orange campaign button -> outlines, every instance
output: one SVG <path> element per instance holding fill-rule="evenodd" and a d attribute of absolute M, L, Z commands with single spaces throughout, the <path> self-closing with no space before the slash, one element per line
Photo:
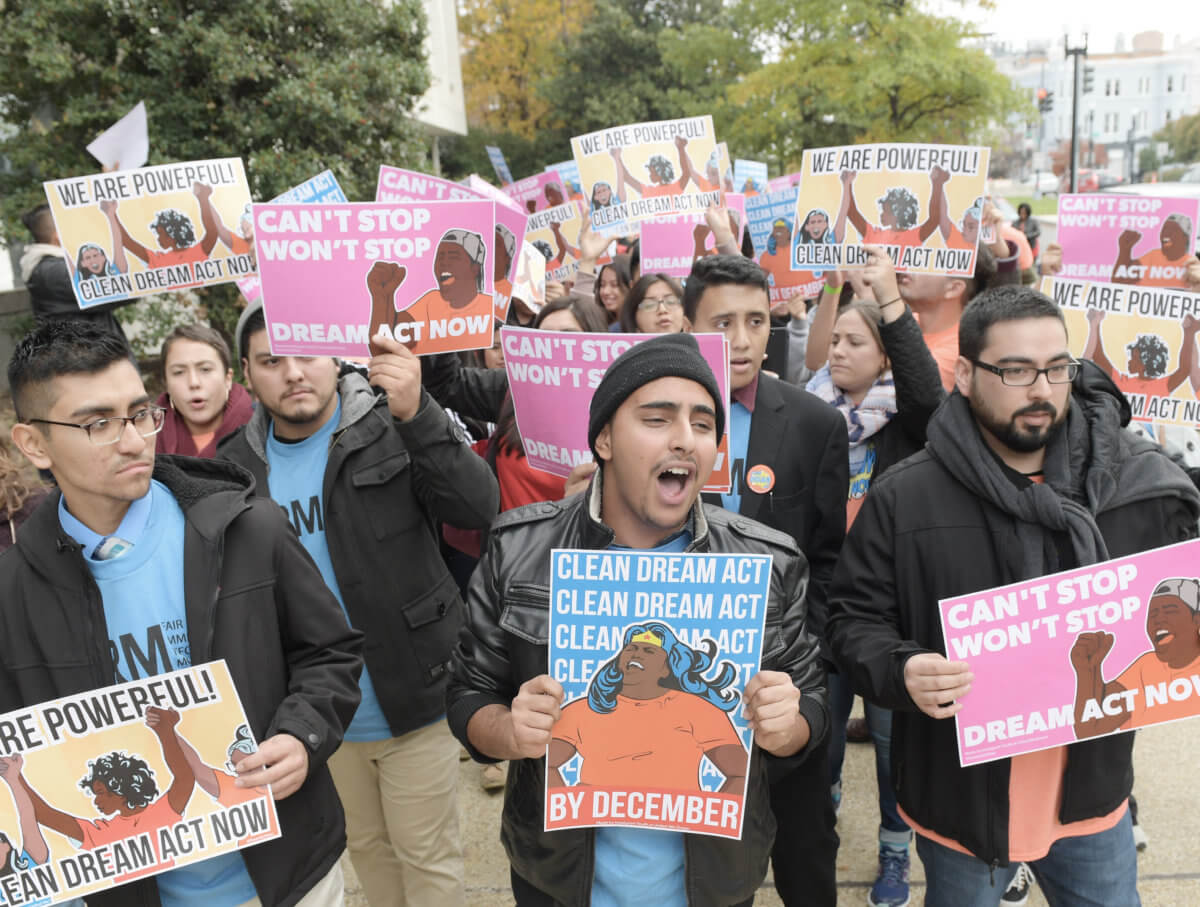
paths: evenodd
<path fill-rule="evenodd" d="M 772 469 L 765 465 L 756 465 L 749 470 L 746 475 L 746 484 L 754 492 L 760 494 L 767 494 L 775 485 L 775 475 Z"/>

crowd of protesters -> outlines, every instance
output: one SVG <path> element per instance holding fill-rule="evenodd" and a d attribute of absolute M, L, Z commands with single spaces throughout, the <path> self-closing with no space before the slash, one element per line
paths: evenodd
<path fill-rule="evenodd" d="M 462 905 L 466 901 L 457 793 L 461 750 L 487 766 L 484 785 L 505 787 L 501 829 L 517 905 L 750 905 L 768 870 L 785 905 L 836 904 L 838 831 L 848 716 L 861 695 L 876 765 L 879 870 L 867 898 L 876 907 L 908 905 L 912 851 L 924 864 L 927 906 L 1020 904 L 1034 878 L 1051 904 L 1137 904 L 1131 733 L 1102 737 L 978 766 L 960 767 L 952 718 L 973 683 L 969 664 L 948 659 L 938 622 L 937 601 L 1196 537 L 1200 496 L 1188 474 L 1151 441 L 1129 432 L 1130 406 L 1105 371 L 1070 354 L 1063 312 L 1027 283 L 1035 252 L 1045 274 L 1062 264 L 1025 209 L 1013 228 L 986 205 L 981 218 L 996 227 L 970 278 L 898 274 L 883 247 L 868 247 L 864 270 L 827 273 L 819 297 L 769 304 L 770 275 L 738 248 L 723 208 L 708 211 L 717 252 L 697 259 L 685 281 L 640 270 L 636 241 L 599 266 L 610 241 L 583 231 L 578 274 L 568 286 L 551 283 L 540 311 L 515 299 L 509 322 L 543 330 L 658 334 L 614 361 L 591 397 L 588 442 L 594 460 L 561 479 L 528 464 L 498 341 L 488 351 L 417 357 L 396 340 L 375 338 L 367 364 L 272 354 L 260 303 L 247 306 L 231 339 L 200 323 L 177 328 L 161 346 L 161 396 L 149 395 L 116 319 L 44 306 L 7 366 L 17 423 L 0 450 L 0 615 L 0 713 L 138 675 L 138 665 L 114 661 L 118 635 L 176 619 L 188 628 L 184 664 L 226 660 L 259 747 L 236 765 L 240 785 L 272 785 L 283 835 L 278 840 L 88 896 L 89 905 L 335 905 L 343 902 L 339 856 L 347 850 L 370 905 Z M 767 625 L 775 636 L 742 699 L 755 739 L 741 840 L 634 828 L 543 830 L 549 733 L 561 714 L 563 687 L 546 673 L 551 549 L 610 548 L 771 554 Z M 36 243 L 25 272 L 34 295 L 70 292 L 53 268 L 54 228 L 43 209 L 26 218 Z M 728 340 L 729 410 L 691 333 L 723 333 Z M 734 482 L 726 494 L 701 493 L 726 430 Z M 1183 577 L 1171 595 L 1191 613 L 1191 646 L 1200 646 L 1200 583 Z M 41 487 L 19 465 L 16 451 L 54 482 Z M 768 495 L 747 484 L 753 470 L 772 477 Z"/>

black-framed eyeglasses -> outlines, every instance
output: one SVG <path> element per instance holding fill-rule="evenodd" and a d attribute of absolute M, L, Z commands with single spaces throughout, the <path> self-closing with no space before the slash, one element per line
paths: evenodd
<path fill-rule="evenodd" d="M 639 311 L 648 312 L 655 311 L 661 306 L 665 306 L 668 310 L 680 307 L 682 303 L 679 297 L 674 294 L 658 298 L 648 297 L 639 302 L 637 307 Z"/>
<path fill-rule="evenodd" d="M 1076 361 L 1060 363 L 1043 368 L 1036 368 L 1032 366 L 1014 366 L 1000 367 L 972 358 L 973 364 L 1000 377 L 1003 384 L 1008 386 L 1023 387 L 1032 386 L 1043 373 L 1050 384 L 1070 384 L 1074 379 L 1080 370 L 1080 363 Z"/>
<path fill-rule="evenodd" d="M 130 422 L 141 437 L 151 437 L 161 431 L 165 420 L 165 408 L 152 405 L 138 411 L 131 416 L 102 418 L 88 423 L 79 424 L 43 419 L 28 419 L 29 423 L 39 423 L 81 429 L 85 431 L 93 445 L 104 446 L 118 443 L 124 434 L 126 424 Z"/>

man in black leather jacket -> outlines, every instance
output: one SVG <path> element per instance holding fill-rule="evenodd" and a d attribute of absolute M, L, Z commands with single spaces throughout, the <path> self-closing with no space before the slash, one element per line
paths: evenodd
<path fill-rule="evenodd" d="M 674 838 L 675 863 L 664 871 L 677 885 L 659 903 L 722 906 L 750 903 L 766 872 L 774 831 L 766 780 L 768 763 L 797 762 L 825 744 L 827 713 L 825 682 L 814 637 L 805 629 L 808 565 L 789 536 L 699 501 L 700 488 L 711 471 L 726 416 L 712 375 L 689 334 L 673 334 L 641 343 L 612 363 L 590 406 L 589 441 L 600 467 L 587 492 L 556 503 L 533 504 L 500 516 L 469 590 L 467 622 L 455 651 L 447 710 L 452 730 L 479 761 L 511 760 L 500 836 L 511 861 L 514 893 L 519 905 L 588 904 L 594 887 L 613 881 L 596 869 L 596 829 L 543 831 L 545 752 L 562 700 L 562 686 L 547 674 L 550 570 L 550 552 L 556 548 L 627 548 L 772 554 L 773 561 L 761 671 L 747 684 L 744 697 L 758 750 L 751 762 L 742 840 L 661 831 Z M 620 881 L 647 890 L 644 879 Z"/>

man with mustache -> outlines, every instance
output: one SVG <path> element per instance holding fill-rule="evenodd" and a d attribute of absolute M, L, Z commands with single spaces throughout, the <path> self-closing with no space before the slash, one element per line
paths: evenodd
<path fill-rule="evenodd" d="M 789 536 L 700 500 L 700 489 L 712 470 L 726 412 L 715 379 L 692 335 L 663 334 L 634 346 L 610 364 L 590 403 L 588 441 L 599 467 L 585 493 L 505 512 L 494 524 L 468 594 L 467 621 L 455 650 L 447 710 L 454 732 L 478 761 L 510 760 L 501 835 L 510 859 L 513 891 L 519 907 L 625 903 L 636 885 L 637 900 L 665 907 L 725 907 L 750 905 L 766 872 L 774 828 L 769 803 L 767 772 L 786 771 L 824 751 L 827 711 L 824 674 L 806 620 L 807 565 Z M 742 699 L 758 751 L 750 761 L 746 793 L 746 821 L 741 840 L 640 828 L 543 830 L 548 746 L 553 767 L 552 729 L 562 714 L 563 686 L 547 673 L 551 552 L 555 548 L 608 548 L 772 554 L 762 669 L 747 683 Z M 665 628 L 658 625 L 632 632 L 651 647 L 638 649 L 645 664 L 653 664 L 655 643 L 671 644 Z"/>
<path fill-rule="evenodd" d="M 1115 679 L 1105 683 L 1101 666 L 1114 644 L 1113 634 L 1104 631 L 1082 632 L 1071 649 L 1071 660 L 1078 680 L 1075 710 L 1077 735 L 1081 738 L 1104 734 L 1122 728 L 1135 728 L 1150 723 L 1189 717 L 1194 713 L 1194 704 L 1190 699 L 1172 700 L 1147 707 L 1146 688 L 1165 682 L 1168 686 L 1179 677 L 1185 680 L 1200 671 L 1200 581 L 1193 578 L 1174 578 L 1161 581 L 1153 591 L 1147 607 L 1146 632 L 1152 649 L 1140 655 Z M 1089 700 L 1101 704 L 1108 696 L 1128 690 L 1138 691 L 1131 707 L 1124 708 L 1116 714 L 1084 719 L 1084 711 Z"/>
<path fill-rule="evenodd" d="M 929 422 L 926 449 L 890 469 L 873 487 L 847 538 L 830 588 L 828 633 L 836 658 L 864 698 L 894 711 L 892 762 L 899 808 L 915 831 L 928 885 L 925 902 L 930 907 L 997 905 L 1024 860 L 1052 903 L 1138 904 L 1136 854 L 1127 804 L 1132 782 L 1132 734 L 1110 736 L 964 768 L 960 766 L 953 720 L 973 682 L 969 663 L 947 660 L 937 602 L 1153 548 L 1195 536 L 1200 494 L 1187 477 L 1158 447 L 1121 430 L 1131 415 L 1123 396 L 1097 366 L 1071 357 L 1063 314 L 1050 298 L 1023 286 L 986 290 L 966 307 L 960 322 L 955 390 Z"/>

